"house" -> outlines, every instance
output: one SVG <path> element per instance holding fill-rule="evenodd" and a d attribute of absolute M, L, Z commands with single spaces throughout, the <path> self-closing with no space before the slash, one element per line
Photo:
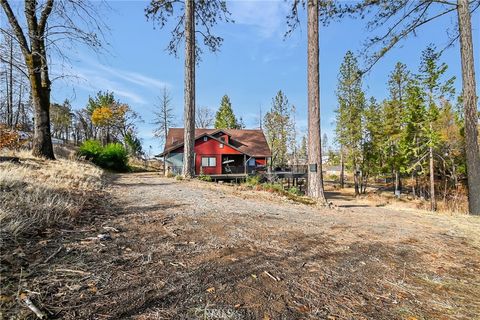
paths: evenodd
<path fill-rule="evenodd" d="M 327 165 L 323 167 L 323 170 L 326 175 L 329 176 L 333 175 L 338 176 L 341 174 L 341 167 L 340 165 L 332 166 Z"/>
<path fill-rule="evenodd" d="M 245 175 L 265 167 L 271 156 L 271 152 L 265 137 L 263 131 L 259 129 L 195 129 L 195 136 L 194 152 L 195 170 L 195 174 L 198 175 L 202 174 L 221 177 L 229 175 Z M 164 157 L 167 170 L 169 172 L 180 174 L 183 168 L 183 162 L 184 128 L 172 128 L 168 130 L 164 151 L 156 157 Z"/>

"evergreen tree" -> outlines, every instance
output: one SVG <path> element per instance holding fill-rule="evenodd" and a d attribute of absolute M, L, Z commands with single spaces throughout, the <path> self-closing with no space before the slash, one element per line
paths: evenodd
<path fill-rule="evenodd" d="M 427 122 L 427 109 L 425 101 L 426 97 L 425 93 L 422 89 L 417 80 L 412 79 L 406 89 L 405 110 L 403 114 L 402 123 L 404 123 L 404 127 L 402 131 L 399 146 L 400 153 L 402 156 L 402 167 L 400 167 L 401 172 L 406 173 L 411 175 L 413 190 L 413 195 L 416 196 L 417 192 L 422 196 L 425 194 L 423 188 L 419 190 L 418 176 L 427 172 L 426 167 L 427 152 L 423 127 L 424 128 Z"/>
<path fill-rule="evenodd" d="M 215 123 L 214 125 L 216 129 L 240 129 L 242 124 L 238 121 L 233 111 L 230 99 L 226 94 L 222 98 L 220 107 L 216 114 Z"/>
<path fill-rule="evenodd" d="M 301 159 L 302 161 L 306 161 L 307 157 L 307 138 L 304 134 L 301 140 L 300 146 L 298 150 L 298 159 Z"/>
<path fill-rule="evenodd" d="M 439 64 L 440 55 L 436 51 L 434 46 L 431 45 L 422 52 L 421 63 L 418 77 L 423 89 L 427 95 L 428 108 L 427 117 L 428 122 L 424 129 L 427 140 L 426 142 L 428 146 L 429 160 L 430 190 L 431 208 L 432 212 L 436 210 L 435 182 L 435 156 L 440 141 L 438 131 L 435 125 L 439 115 L 441 102 L 445 97 L 453 96 L 454 92 L 453 84 L 455 80 L 455 76 L 442 81 L 443 76 L 449 67 L 444 63 Z"/>
<path fill-rule="evenodd" d="M 401 191 L 401 182 L 400 169 L 402 166 L 402 157 L 399 148 L 399 143 L 402 129 L 404 125 L 402 122 L 403 115 L 405 107 L 406 89 L 410 80 L 411 76 L 405 64 L 397 62 L 394 69 L 391 73 L 388 80 L 389 96 L 389 100 L 384 103 L 382 112 L 384 119 L 384 128 L 385 142 L 383 146 L 383 150 L 386 160 L 384 170 L 391 173 L 394 180 L 394 192 Z"/>
<path fill-rule="evenodd" d="M 355 192 L 356 197 L 360 192 L 359 185 L 362 168 L 362 141 L 363 137 L 362 120 L 362 116 L 365 106 L 365 100 L 358 63 L 356 58 L 351 51 L 348 51 L 345 56 L 339 72 L 337 90 L 338 108 L 336 111 L 336 131 L 337 139 L 346 158 L 348 167 L 354 172 Z"/>
<path fill-rule="evenodd" d="M 280 90 L 272 101 L 272 105 L 270 111 L 266 113 L 264 120 L 264 127 L 266 138 L 272 152 L 271 166 L 276 167 L 281 167 L 287 165 L 288 143 L 292 134 L 291 126 L 290 105 L 288 99 L 281 90 Z"/>
<path fill-rule="evenodd" d="M 363 173 L 362 177 L 363 179 L 362 184 L 363 188 L 362 192 L 365 192 L 366 184 L 369 177 L 380 173 L 381 171 L 383 161 L 382 154 L 382 145 L 384 141 L 384 135 L 383 120 L 381 116 L 381 108 L 374 97 L 371 96 L 368 107 L 364 110 L 363 117 L 364 138 L 363 139 L 363 164 L 362 162 Z"/>

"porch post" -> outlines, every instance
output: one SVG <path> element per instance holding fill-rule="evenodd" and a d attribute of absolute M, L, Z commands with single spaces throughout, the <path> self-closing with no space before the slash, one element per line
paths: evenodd
<path fill-rule="evenodd" d="M 244 153 L 244 174 L 247 175 L 247 165 L 246 156 Z"/>
<path fill-rule="evenodd" d="M 163 169 L 164 176 L 167 176 L 167 171 L 168 173 L 167 166 L 167 159 L 169 158 L 169 154 L 171 153 L 166 153 L 168 154 L 164 155 L 164 169 L 163 167 L 164 171 Z"/>

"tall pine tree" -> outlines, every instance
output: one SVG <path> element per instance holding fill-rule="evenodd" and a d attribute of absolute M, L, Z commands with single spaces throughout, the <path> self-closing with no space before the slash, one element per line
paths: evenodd
<path fill-rule="evenodd" d="M 400 172 L 402 165 L 402 157 L 399 148 L 400 135 L 403 127 L 402 120 L 403 114 L 405 110 L 406 89 L 411 77 L 410 73 L 407 69 L 406 65 L 398 61 L 394 69 L 391 73 L 388 80 L 389 96 L 389 100 L 383 104 L 384 127 L 385 141 L 383 146 L 383 150 L 386 159 L 385 168 L 385 172 L 391 172 L 394 182 L 394 192 L 396 193 L 401 191 L 401 179 Z"/>
<path fill-rule="evenodd" d="M 421 63 L 418 77 L 423 88 L 427 95 L 428 108 L 427 117 L 428 124 L 424 128 L 427 139 L 429 163 L 430 192 L 431 210 L 435 211 L 437 207 L 436 203 L 435 186 L 435 156 L 439 143 L 439 136 L 437 128 L 435 128 L 435 123 L 438 118 L 440 110 L 441 102 L 445 97 L 453 96 L 454 92 L 453 84 L 455 80 L 455 76 L 444 80 L 442 78 L 449 67 L 444 63 L 439 64 L 440 55 L 436 51 L 434 46 L 429 46 L 422 52 Z"/>
<path fill-rule="evenodd" d="M 365 106 L 365 97 L 362 89 L 361 74 L 356 57 L 349 50 L 345 56 L 339 72 L 337 90 L 338 108 L 336 111 L 336 133 L 338 142 L 345 157 L 347 165 L 354 173 L 355 191 L 357 197 L 360 193 L 360 182 L 362 171 L 362 142 L 363 136 L 362 131 L 362 116 Z"/>

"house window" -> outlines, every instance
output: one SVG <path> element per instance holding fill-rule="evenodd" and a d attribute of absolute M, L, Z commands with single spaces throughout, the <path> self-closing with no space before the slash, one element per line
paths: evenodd
<path fill-rule="evenodd" d="M 223 148 L 224 146 L 223 142 L 222 144 L 221 142 L 219 145 L 219 148 Z"/>
<path fill-rule="evenodd" d="M 215 167 L 216 165 L 216 157 L 202 157 L 202 167 Z"/>
<path fill-rule="evenodd" d="M 204 136 L 206 137 L 203 137 L 203 141 L 208 141 L 208 137 Z"/>
<path fill-rule="evenodd" d="M 250 158 L 248 161 L 248 166 L 254 167 L 256 163 L 255 162 L 255 158 Z"/>
<path fill-rule="evenodd" d="M 225 137 L 223 136 L 219 138 L 221 139 L 220 140 L 224 142 L 225 142 Z"/>

